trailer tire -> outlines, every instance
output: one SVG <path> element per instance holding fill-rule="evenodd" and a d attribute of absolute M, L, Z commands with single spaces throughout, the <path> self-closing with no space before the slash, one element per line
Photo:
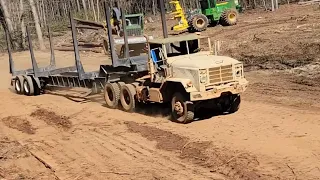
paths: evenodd
<path fill-rule="evenodd" d="M 24 80 L 23 76 L 16 76 L 15 80 L 14 81 L 14 87 L 17 94 L 24 94 L 23 86 L 23 82 Z"/>
<path fill-rule="evenodd" d="M 120 101 L 123 108 L 126 112 L 133 112 L 135 109 L 136 105 L 135 94 L 136 96 L 136 91 L 135 87 L 131 84 L 127 84 L 122 86 L 120 96 Z"/>
<path fill-rule="evenodd" d="M 25 76 L 24 79 L 23 84 L 24 94 L 28 96 L 33 96 L 34 94 L 34 86 L 32 78 L 29 76 Z"/>
<path fill-rule="evenodd" d="M 173 95 L 171 103 L 172 113 L 172 120 L 176 122 L 186 124 L 192 122 L 194 118 L 194 109 L 189 109 L 188 106 L 186 98 L 180 93 L 178 92 Z"/>
<path fill-rule="evenodd" d="M 115 83 L 106 83 L 104 90 L 104 98 L 106 102 L 106 106 L 109 108 L 110 108 L 114 109 L 118 107 L 120 96 L 120 90 L 119 86 Z"/>
<path fill-rule="evenodd" d="M 34 95 L 37 96 L 41 94 L 41 88 L 42 90 L 41 84 L 39 78 L 33 76 L 32 78 L 34 86 Z"/>

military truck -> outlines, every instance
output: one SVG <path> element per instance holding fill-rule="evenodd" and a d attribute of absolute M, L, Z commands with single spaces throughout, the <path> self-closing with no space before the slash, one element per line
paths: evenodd
<path fill-rule="evenodd" d="M 209 107 L 216 105 L 224 112 L 233 113 L 238 110 L 241 101 L 240 94 L 246 90 L 248 83 L 244 76 L 243 64 L 237 60 L 229 57 L 213 55 L 210 39 L 209 37 L 196 34 L 188 34 L 190 35 L 177 36 L 160 39 L 147 40 L 148 54 L 148 73 L 137 78 L 132 77 L 131 81 L 127 79 L 116 82 L 105 83 L 104 96 L 108 108 L 117 108 L 120 104 L 126 112 L 132 112 L 135 110 L 137 103 L 170 103 L 172 112 L 171 115 L 173 121 L 181 123 L 188 123 L 194 120 L 194 112 L 205 106 Z M 201 44 L 207 43 L 210 51 L 204 51 Z M 177 42 L 181 46 L 175 45 Z"/>

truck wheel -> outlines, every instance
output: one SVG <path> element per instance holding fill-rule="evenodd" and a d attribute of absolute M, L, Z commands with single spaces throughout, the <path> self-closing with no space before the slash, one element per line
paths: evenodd
<path fill-rule="evenodd" d="M 240 107 L 241 102 L 241 98 L 240 95 L 232 95 L 232 99 L 229 110 L 229 113 L 234 113 L 238 111 Z"/>
<path fill-rule="evenodd" d="M 115 83 L 106 83 L 104 90 L 104 98 L 106 102 L 107 107 L 113 109 L 118 107 L 120 96 L 120 90 L 119 86 Z"/>
<path fill-rule="evenodd" d="M 222 108 L 223 113 L 227 113 L 231 114 L 237 112 L 239 109 L 241 101 L 240 95 L 236 94 L 237 95 L 231 94 L 233 95 L 230 95 L 224 98 L 228 98 L 223 100 L 224 102 Z"/>
<path fill-rule="evenodd" d="M 209 22 L 208 18 L 203 14 L 198 14 L 194 15 L 191 19 L 191 25 L 192 29 L 198 32 L 200 32 L 206 30 L 207 27 Z"/>
<path fill-rule="evenodd" d="M 23 85 L 24 78 L 21 76 L 16 76 L 16 77 L 14 81 L 14 87 L 17 94 L 24 94 Z"/>
<path fill-rule="evenodd" d="M 186 124 L 192 122 L 194 118 L 194 112 L 193 110 L 189 110 L 187 106 L 187 102 L 184 96 L 180 93 L 175 93 L 173 96 L 171 103 L 172 113 L 172 119 L 177 122 Z"/>
<path fill-rule="evenodd" d="M 126 84 L 123 82 L 117 82 L 117 84 L 119 87 L 119 89 L 122 89 L 120 88 Z"/>
<path fill-rule="evenodd" d="M 131 84 L 127 84 L 122 86 L 120 96 L 120 101 L 122 106 L 125 111 L 129 112 L 133 112 L 135 110 L 136 104 L 135 98 L 136 92 L 136 91 L 135 87 Z"/>
<path fill-rule="evenodd" d="M 226 26 L 231 26 L 236 24 L 237 22 L 238 13 L 237 12 L 235 9 L 228 9 L 230 10 L 225 10 L 221 15 L 220 19 L 221 25 Z"/>
<path fill-rule="evenodd" d="M 30 76 L 26 76 L 24 77 L 23 86 L 24 94 L 28 96 L 33 96 L 34 94 L 34 86 L 32 78 Z"/>

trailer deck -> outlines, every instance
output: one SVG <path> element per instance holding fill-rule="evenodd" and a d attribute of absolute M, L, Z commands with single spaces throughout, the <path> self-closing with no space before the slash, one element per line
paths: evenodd
<path fill-rule="evenodd" d="M 8 49 L 10 72 L 12 75 L 11 85 L 13 85 L 18 94 L 33 95 L 39 95 L 44 90 L 46 86 L 61 87 L 77 87 L 90 88 L 91 92 L 87 95 L 101 92 L 106 82 L 112 82 L 117 81 L 122 78 L 126 78 L 138 74 L 142 75 L 146 74 L 148 68 L 147 63 L 148 55 L 139 53 L 135 56 L 130 56 L 130 52 L 135 50 L 130 50 L 129 45 L 142 45 L 147 42 L 147 37 L 143 36 L 128 37 L 125 23 L 123 24 L 124 33 L 123 37 L 113 37 L 110 21 L 111 17 L 110 9 L 105 3 L 105 10 L 108 33 L 108 42 L 112 63 L 111 65 L 103 64 L 96 68 L 99 70 L 86 72 L 83 67 L 82 63 L 80 59 L 80 54 L 78 46 L 77 33 L 76 25 L 71 13 L 69 13 L 70 23 L 72 35 L 75 62 L 73 66 L 58 68 L 56 65 L 56 58 L 54 52 L 50 27 L 48 27 L 49 40 L 50 44 L 50 62 L 48 66 L 43 67 L 39 67 L 34 51 L 29 28 L 28 26 L 26 27 L 27 31 L 27 37 L 32 64 L 32 68 L 23 70 L 16 70 L 14 64 L 14 60 L 12 56 L 11 40 L 8 32 L 6 30 L 6 37 Z M 122 55 L 119 56 L 116 51 L 116 46 L 122 46 Z M 124 15 L 121 20 L 125 21 Z M 124 14 L 124 10 L 120 11 Z"/>

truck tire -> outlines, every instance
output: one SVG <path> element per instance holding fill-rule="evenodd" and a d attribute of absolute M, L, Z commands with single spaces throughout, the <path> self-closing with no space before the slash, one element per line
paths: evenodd
<path fill-rule="evenodd" d="M 124 110 L 124 111 L 129 112 L 133 112 L 135 109 L 136 105 L 135 94 L 136 96 L 136 91 L 135 87 L 131 84 L 126 84 L 121 87 L 120 100 L 122 106 Z"/>
<path fill-rule="evenodd" d="M 226 99 L 221 100 L 224 101 L 222 108 L 223 113 L 226 113 L 231 114 L 237 112 L 239 109 L 241 101 L 240 95 L 238 94 L 233 94 L 229 95 L 225 97 Z"/>
<path fill-rule="evenodd" d="M 15 80 L 14 81 L 14 87 L 17 94 L 24 94 L 23 86 L 23 82 L 24 80 L 23 76 L 16 76 Z"/>
<path fill-rule="evenodd" d="M 106 83 L 104 90 L 104 97 L 106 104 L 107 107 L 110 108 L 114 109 L 118 107 L 120 96 L 120 90 L 119 86 L 115 83 Z"/>
<path fill-rule="evenodd" d="M 30 76 L 26 76 L 24 77 L 23 86 L 24 94 L 28 96 L 33 96 L 34 94 L 34 86 L 32 78 Z"/>
<path fill-rule="evenodd" d="M 172 112 L 172 120 L 176 122 L 186 124 L 192 122 L 194 118 L 194 111 L 189 109 L 188 110 L 186 98 L 180 93 L 175 93 L 172 98 L 171 104 Z"/>
<path fill-rule="evenodd" d="M 228 111 L 230 112 L 228 113 L 234 113 L 238 111 L 240 107 L 241 102 L 241 98 L 240 95 L 232 95 L 232 100 Z"/>
<path fill-rule="evenodd" d="M 189 30 L 198 32 L 205 31 L 208 25 L 209 21 L 207 17 L 203 14 L 196 14 L 191 18 L 190 27 L 191 25 L 191 29 Z"/>
<path fill-rule="evenodd" d="M 226 26 L 231 26 L 236 24 L 237 22 L 238 12 L 234 9 L 227 9 L 229 10 L 225 10 L 221 15 L 220 20 L 221 25 Z"/>

